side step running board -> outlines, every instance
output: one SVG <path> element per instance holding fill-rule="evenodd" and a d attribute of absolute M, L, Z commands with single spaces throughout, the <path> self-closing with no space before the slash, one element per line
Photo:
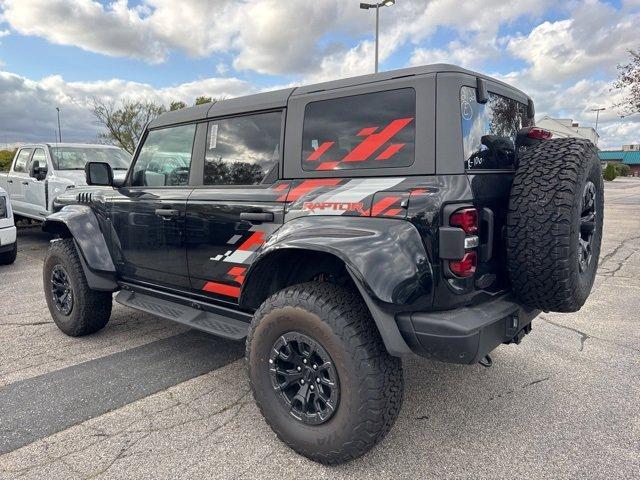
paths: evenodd
<path fill-rule="evenodd" d="M 120 304 L 151 314 L 221 337 L 233 340 L 241 340 L 247 336 L 250 324 L 242 321 L 211 312 L 201 310 L 141 293 L 125 290 L 121 290 L 114 298 Z"/>

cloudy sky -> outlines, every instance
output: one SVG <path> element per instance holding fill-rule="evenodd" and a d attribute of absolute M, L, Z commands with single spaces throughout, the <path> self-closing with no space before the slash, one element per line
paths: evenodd
<path fill-rule="evenodd" d="M 91 99 L 143 98 L 167 104 L 174 99 L 191 103 L 199 95 L 230 97 L 288 86 L 372 72 L 374 12 L 359 9 L 357 0 L 0 0 L 0 143 L 24 141 L 53 141 L 56 128 L 55 106 L 61 107 L 63 139 L 67 141 L 95 141 L 98 129 L 87 107 Z M 590 108 L 607 107 L 600 117 L 601 148 L 610 148 L 626 143 L 640 143 L 640 114 L 622 119 L 613 106 L 622 96 L 610 90 L 617 64 L 628 60 L 627 49 L 640 49 L 640 0 L 603 1 L 593 0 L 558 1 L 546 0 L 398 0 L 394 7 L 381 9 L 381 70 L 438 62 L 452 63 L 493 75 L 523 89 L 535 99 L 537 114 L 574 119 L 588 126 L 596 120 Z"/>

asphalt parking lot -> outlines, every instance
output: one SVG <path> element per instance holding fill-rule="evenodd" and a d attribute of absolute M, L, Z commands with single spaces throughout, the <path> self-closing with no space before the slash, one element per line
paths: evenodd
<path fill-rule="evenodd" d="M 543 314 L 520 346 L 501 346 L 493 353 L 494 367 L 446 365 L 415 357 L 404 362 L 406 388 L 403 411 L 388 438 L 365 457 L 340 467 L 326 468 L 299 456 L 281 444 L 263 420 L 253 402 L 244 373 L 243 344 L 219 340 L 154 317 L 115 305 L 110 324 L 98 334 L 76 340 L 65 336 L 52 323 L 42 293 L 41 265 L 49 238 L 34 227 L 19 231 L 19 256 L 14 266 L 0 267 L 0 478 L 332 478 L 639 478 L 640 465 L 640 179 L 620 178 L 606 185 L 605 230 L 601 262 L 594 291 L 582 311 L 572 314 Z"/>

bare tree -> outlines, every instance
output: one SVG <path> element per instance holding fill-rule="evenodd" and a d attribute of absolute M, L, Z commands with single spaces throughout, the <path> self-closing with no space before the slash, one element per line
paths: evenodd
<path fill-rule="evenodd" d="M 119 105 L 114 102 L 106 103 L 94 98 L 92 108 L 92 113 L 100 125 L 106 128 L 106 132 L 99 134 L 99 138 L 107 143 L 117 145 L 132 155 L 143 133 L 147 123 L 166 111 L 164 106 L 150 102 L 124 100 Z"/>
<path fill-rule="evenodd" d="M 617 108 L 621 108 L 621 115 L 625 116 L 640 112 L 640 49 L 636 51 L 629 50 L 631 60 L 625 64 L 621 64 L 617 65 L 618 73 L 617 81 L 613 85 L 613 90 L 622 90 L 624 93 L 624 98 L 622 102 L 614 105 Z"/>

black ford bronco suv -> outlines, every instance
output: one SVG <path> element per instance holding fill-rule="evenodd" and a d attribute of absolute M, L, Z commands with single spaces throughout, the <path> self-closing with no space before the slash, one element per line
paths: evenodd
<path fill-rule="evenodd" d="M 165 113 L 147 126 L 125 181 L 114 181 L 109 164 L 89 163 L 86 169 L 88 184 L 106 187 L 57 198 L 58 212 L 48 217 L 43 230 L 55 234 L 44 264 L 44 290 L 52 317 L 63 332 L 74 337 L 94 333 L 108 324 L 114 291 L 116 302 L 231 340 L 246 339 L 246 367 L 256 403 L 275 433 L 296 451 L 316 461 L 335 465 L 363 454 L 387 434 L 398 415 L 404 394 L 401 357 L 412 353 L 447 362 L 475 364 L 502 343 L 520 343 L 539 311 L 578 311 L 590 293 L 596 271 L 602 235 L 603 187 L 600 163 L 590 141 L 552 138 L 550 132 L 534 127 L 534 104 L 526 94 L 494 79 L 450 65 L 438 64 L 247 96 Z"/>

